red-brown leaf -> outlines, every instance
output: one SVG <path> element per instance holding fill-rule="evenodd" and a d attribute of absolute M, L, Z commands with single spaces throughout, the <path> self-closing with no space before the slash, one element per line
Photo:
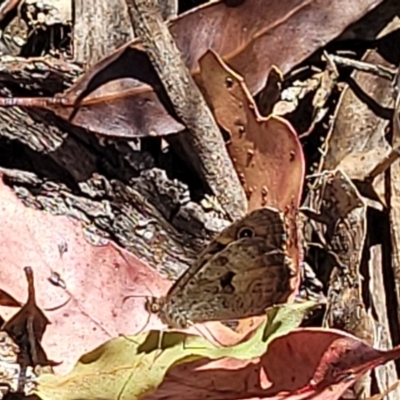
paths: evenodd
<path fill-rule="evenodd" d="M 137 333 L 148 321 L 148 316 L 143 306 L 144 298 L 129 298 L 130 295 L 163 295 L 170 285 L 149 267 L 127 253 L 123 253 L 110 244 L 100 247 L 95 247 L 85 241 L 79 225 L 64 217 L 58 217 L 24 207 L 6 185 L 0 184 L 0 212 L 3 223 L 0 228 L 0 238 L 3 244 L 0 254 L 0 262 L 10 267 L 0 269 L 0 279 L 3 289 L 19 298 L 26 297 L 26 284 L 23 277 L 23 266 L 29 264 L 34 271 L 37 303 L 43 309 L 65 303 L 70 294 L 48 282 L 51 268 L 60 273 L 73 297 L 67 304 L 54 311 L 47 311 L 46 316 L 51 322 L 44 335 L 42 344 L 49 358 L 64 361 L 57 371 L 66 372 L 81 355 L 120 333 Z M 196 362 L 175 367 L 168 373 L 165 381 L 150 398 L 177 398 L 184 389 L 186 399 L 196 399 L 206 394 L 211 398 L 226 398 L 228 392 L 231 399 L 263 398 L 268 399 L 336 399 L 365 371 L 379 364 L 399 356 L 399 349 L 383 352 L 371 348 L 354 337 L 339 332 L 320 329 L 301 329 L 275 340 L 261 360 L 242 361 L 226 359 L 205 364 Z M 226 338 L 228 329 L 215 322 L 212 333 L 216 339 Z M 58 245 L 60 238 L 68 243 L 68 250 L 60 261 Z M 161 324 L 152 319 L 146 328 L 162 328 Z M 222 343 L 238 343 L 244 335 L 238 336 Z M 11 228 L 15 235 L 10 236 Z"/>
<path fill-rule="evenodd" d="M 196 400 L 200 398 L 215 399 L 315 400 L 338 400 L 348 388 L 367 371 L 390 360 L 400 358 L 400 347 L 387 351 L 380 351 L 369 346 L 355 337 L 336 330 L 305 328 L 295 330 L 287 335 L 275 339 L 261 358 L 244 361 L 229 358 L 208 362 L 203 360 L 182 365 L 172 368 L 159 388 L 151 395 L 146 397 L 145 400 L 168 399 L 177 399 L 179 393 L 185 393 L 185 400 Z"/>
<path fill-rule="evenodd" d="M 20 299 L 25 299 L 27 292 L 24 266 L 30 265 L 35 276 L 36 302 L 50 322 L 43 336 L 42 345 L 49 359 L 62 361 L 61 365 L 55 369 L 59 372 L 65 372 L 70 369 L 79 357 L 107 340 L 120 334 L 135 334 L 144 329 L 159 329 L 164 326 L 154 317 L 149 320 L 149 316 L 144 307 L 145 296 L 162 295 L 166 293 L 171 283 L 162 277 L 154 270 L 129 253 L 110 243 L 106 245 L 96 247 L 86 241 L 80 224 L 63 216 L 56 216 L 40 211 L 25 207 L 0 178 L 0 218 L 2 222 L 0 226 L 0 265 L 7 266 L 0 268 L 0 288 Z M 221 332 L 222 341 L 228 343 L 238 340 L 232 331 L 216 322 L 213 332 Z M 56 271 L 66 284 L 67 290 L 52 284 L 49 279 L 52 271 Z M 16 313 L 15 309 L 4 308 L 0 306 L 0 314 L 6 320 Z M 62 242 L 67 242 L 68 251 L 60 257 L 58 245 Z"/>
<path fill-rule="evenodd" d="M 217 121 L 230 135 L 228 150 L 249 200 L 249 211 L 260 207 L 271 206 L 285 212 L 288 208 L 293 206 L 297 209 L 300 203 L 305 170 L 304 155 L 296 133 L 288 121 L 278 117 L 272 116 L 265 118 L 261 116 L 243 78 L 225 64 L 214 52 L 209 51 L 200 59 L 201 71 L 201 86 L 212 108 Z"/>
<path fill-rule="evenodd" d="M 285 73 L 342 32 L 350 24 L 362 16 L 374 6 L 380 3 L 380 0 L 285 0 L 247 0 L 237 7 L 227 7 L 223 1 L 215 1 L 184 14 L 170 22 L 170 29 L 187 65 L 191 69 L 194 76 L 198 76 L 198 60 L 210 49 L 215 51 L 236 71 L 243 76 L 252 94 L 257 93 L 263 86 L 271 66 L 276 65 Z M 68 91 L 62 96 L 64 105 L 56 105 L 48 103 L 48 107 L 64 118 L 70 118 L 72 111 L 72 104 L 84 93 L 89 96 L 82 102 L 81 107 L 73 119 L 74 123 L 104 135 L 124 137 L 134 137 L 152 135 L 165 135 L 182 130 L 183 126 L 174 119 L 165 109 L 165 98 L 160 100 L 163 90 L 153 69 L 139 42 L 135 41 L 102 60 L 89 71 Z M 20 99 L 13 101 L 6 99 L 3 104 L 18 104 L 43 106 L 44 100 Z"/>
<path fill-rule="evenodd" d="M 363 15 L 374 5 L 379 4 L 378 0 L 337 0 L 333 2 L 326 0 L 322 4 L 314 0 L 269 1 L 261 0 L 247 0 L 238 7 L 228 7 L 222 2 L 213 2 L 186 13 L 171 22 L 170 29 L 187 65 L 196 78 L 198 74 L 198 60 L 210 49 L 214 50 L 236 71 L 243 76 L 251 93 L 254 94 L 263 88 L 268 71 L 275 64 L 285 73 L 308 56 L 339 34 L 348 25 Z M 91 90 L 110 80 L 110 75 L 114 79 L 121 78 L 108 84 L 108 88 L 100 88 L 83 102 L 84 107 L 80 109 L 74 118 L 74 123 L 103 134 L 128 137 L 136 136 L 138 131 L 141 135 L 164 135 L 181 129 L 166 111 L 150 88 L 139 84 L 137 80 L 148 83 L 157 80 L 145 57 L 139 54 L 141 50 L 140 42 L 133 42 L 130 47 L 116 52 L 89 71 L 66 95 L 69 101 L 73 102 L 83 91 Z M 65 118 L 70 116 L 72 109 L 57 107 L 55 111 Z M 118 108 L 109 106 L 115 100 L 120 98 Z M 144 118 L 147 126 L 137 126 Z M 103 116 L 99 124 L 99 115 Z M 153 111 L 158 118 L 152 116 Z M 127 127 L 126 121 L 131 121 Z"/>
<path fill-rule="evenodd" d="M 0 289 L 0 304 L 1 306 L 10 307 L 20 307 L 22 304 L 6 292 L 4 290 Z"/>

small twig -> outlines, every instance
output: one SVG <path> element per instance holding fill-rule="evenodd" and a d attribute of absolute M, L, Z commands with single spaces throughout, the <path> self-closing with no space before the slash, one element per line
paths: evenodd
<path fill-rule="evenodd" d="M 378 176 L 383 173 L 399 158 L 400 154 L 400 148 L 398 145 L 396 148 L 392 149 L 390 153 L 384 158 L 384 160 L 377 164 L 370 173 L 366 176 L 365 181 L 367 182 L 371 182 Z"/>
<path fill-rule="evenodd" d="M 158 74 L 178 116 L 189 131 L 185 137 L 190 147 L 190 156 L 198 166 L 201 173 L 229 217 L 234 220 L 243 216 L 247 208 L 247 201 L 238 177 L 228 153 L 222 136 L 211 112 L 190 73 L 186 67 L 170 33 L 158 10 L 157 0 L 127 0 L 128 9 L 133 27 L 136 35 L 141 38 L 143 46 L 150 60 Z"/>
<path fill-rule="evenodd" d="M 366 62 L 356 60 L 335 55 L 329 55 L 329 59 L 336 64 L 341 66 L 353 68 L 357 70 L 373 74 L 388 80 L 393 81 L 395 75 L 395 71 L 389 68 L 383 66 L 371 64 Z"/>

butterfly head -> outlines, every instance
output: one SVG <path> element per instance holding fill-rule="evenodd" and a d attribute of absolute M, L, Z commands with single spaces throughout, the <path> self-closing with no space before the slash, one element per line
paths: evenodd
<path fill-rule="evenodd" d="M 188 326 L 187 318 L 181 313 L 177 313 L 171 305 L 171 304 L 166 297 L 148 297 L 145 303 L 145 310 L 151 314 L 156 314 L 160 320 L 170 328 L 182 329 Z"/>
<path fill-rule="evenodd" d="M 154 314 L 158 314 L 160 311 L 164 302 L 164 299 L 161 297 L 149 297 L 148 299 L 147 297 L 145 304 L 145 308 L 149 313 Z"/>

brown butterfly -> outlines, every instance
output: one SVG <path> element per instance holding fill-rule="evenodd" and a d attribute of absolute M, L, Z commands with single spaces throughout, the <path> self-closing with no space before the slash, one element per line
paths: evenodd
<path fill-rule="evenodd" d="M 286 302 L 294 290 L 296 271 L 295 265 L 286 252 L 286 243 L 287 239 L 284 215 L 273 208 L 263 208 L 252 211 L 243 218 L 224 229 L 202 252 L 196 262 L 179 278 L 166 295 L 158 298 L 154 297 L 147 300 L 146 307 L 148 312 L 157 314 L 162 322 L 173 328 L 185 328 L 194 323 L 219 320 L 231 320 L 261 315 L 272 305 Z"/>

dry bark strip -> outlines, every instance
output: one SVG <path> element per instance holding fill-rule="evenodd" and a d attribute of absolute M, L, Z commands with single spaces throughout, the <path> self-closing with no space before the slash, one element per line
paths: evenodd
<path fill-rule="evenodd" d="M 393 104 L 391 82 L 386 78 L 357 70 L 352 76 L 351 85 L 343 91 L 338 108 L 334 126 L 327 140 L 326 156 L 323 165 L 323 169 L 342 168 L 352 180 L 365 183 L 358 188 L 363 188 L 363 195 L 382 202 L 382 211 L 378 219 L 383 220 L 390 211 L 392 232 L 386 236 L 379 234 L 378 241 L 379 249 L 371 250 L 373 273 L 369 272 L 370 282 L 370 297 L 373 308 L 378 319 L 378 335 L 381 339 L 377 345 L 381 348 L 390 348 L 398 339 L 398 321 L 400 317 L 399 310 L 394 308 L 399 304 L 400 282 L 400 261 L 398 247 L 400 243 L 398 222 L 400 205 L 398 198 L 400 192 L 399 167 L 398 161 L 393 164 L 391 170 L 386 172 L 386 178 L 382 172 L 390 166 L 390 157 L 395 154 L 396 140 L 391 143 L 387 140 L 386 131 L 388 120 L 383 117 L 385 109 L 389 111 Z M 397 43 L 390 34 L 394 34 L 399 28 L 399 19 L 395 18 L 378 36 L 387 47 L 381 46 L 390 54 L 394 54 Z M 396 371 L 392 363 L 381 367 L 375 374 L 378 386 L 382 390 L 398 379 Z M 396 66 L 391 64 L 377 52 L 371 50 L 362 58 L 365 63 L 393 70 Z M 373 233 L 377 230 L 375 218 L 372 228 Z M 377 250 L 383 254 L 379 259 L 376 255 Z M 394 393 L 395 399 L 400 392 L 398 388 Z M 383 279 L 386 283 L 386 288 L 381 284 Z M 388 249 L 392 240 L 392 250 Z M 388 270 L 393 267 L 393 274 Z M 392 274 L 396 277 L 393 283 Z M 393 289 L 388 286 L 388 281 Z"/>
<path fill-rule="evenodd" d="M 75 20 L 73 44 L 74 42 L 74 58 L 76 62 L 89 66 L 94 64 L 110 54 L 119 47 L 133 40 L 134 36 L 127 9 L 125 0 L 76 0 L 74 4 Z M 163 19 L 166 20 L 177 16 L 178 4 L 177 0 L 158 0 L 161 14 Z M 1 8 L 0 10 L 0 19 L 1 17 Z"/>
<path fill-rule="evenodd" d="M 74 33 L 73 41 L 74 45 L 74 57 L 75 61 L 86 66 L 93 65 L 107 55 L 111 54 L 116 48 L 121 46 L 133 39 L 133 34 L 124 0 L 76 0 L 74 3 L 74 12 L 75 16 Z"/>
<path fill-rule="evenodd" d="M 194 80 L 185 65 L 169 31 L 162 19 L 157 7 L 157 0 L 127 0 L 128 9 L 136 35 L 141 38 L 144 47 L 151 61 L 161 80 L 178 116 L 190 132 L 181 135 L 182 147 L 187 150 L 196 169 L 206 181 L 228 216 L 234 221 L 243 216 L 247 208 L 247 201 L 236 172 L 230 159 L 221 134 L 215 122 L 214 118 Z"/>
<path fill-rule="evenodd" d="M 174 279 L 181 275 L 193 261 L 196 255 L 215 233 L 224 227 L 223 221 L 212 211 L 207 212 L 198 204 L 191 201 L 188 187 L 177 179 L 169 178 L 164 170 L 160 169 L 151 155 L 124 142 L 100 144 L 98 139 L 91 133 L 66 123 L 50 113 L 39 110 L 25 110 L 17 107 L 12 109 L 0 108 L 0 147 L 1 159 L 0 170 L 19 198 L 28 206 L 58 215 L 68 215 L 80 221 L 85 231 L 95 232 L 97 236 L 110 237 L 164 275 Z M 49 61 L 12 59 L 4 56 L 1 60 L 0 77 L 3 84 L 0 95 L 5 96 L 10 92 L 7 86 L 15 88 L 18 83 L 32 92 L 46 90 L 54 93 L 71 83 L 81 71 L 77 67 L 58 60 Z"/>
<path fill-rule="evenodd" d="M 340 170 L 333 171 L 327 171 L 315 182 L 307 200 L 311 207 L 303 211 L 314 221 L 310 221 L 319 237 L 323 246 L 335 256 L 333 268 L 329 278 L 328 303 L 325 318 L 325 324 L 331 328 L 341 329 L 358 337 L 373 346 L 375 341 L 375 332 L 374 321 L 363 304 L 362 287 L 362 279 L 360 268 L 366 234 L 366 206 L 363 202 L 356 188 L 345 174 Z M 352 390 L 348 392 L 346 398 L 362 399 L 370 396 L 371 386 L 370 372 L 358 380 Z M 330 269 L 327 263 L 324 269 Z"/>
<path fill-rule="evenodd" d="M 375 310 L 375 314 L 378 321 L 377 338 L 377 342 L 375 345 L 380 349 L 390 349 L 394 347 L 389 332 L 390 332 L 386 312 L 388 306 L 385 296 L 384 279 L 381 266 L 383 262 L 382 257 L 382 245 L 375 245 L 370 247 L 370 258 L 369 262 L 370 282 L 370 291 L 373 305 Z M 379 390 L 382 393 L 393 384 L 397 381 L 397 374 L 394 360 L 384 365 L 378 367 L 374 370 Z M 386 400 L 396 400 L 399 395 L 399 388 L 386 395 Z"/>
<path fill-rule="evenodd" d="M 11 109 L 0 108 L 0 170 L 7 184 L 11 186 L 25 205 L 59 215 L 67 215 L 79 220 L 88 235 L 111 238 L 167 277 L 175 280 L 192 263 L 196 255 L 215 233 L 220 231 L 226 224 L 213 210 L 206 209 L 191 199 L 189 187 L 177 178 L 170 166 L 175 158 L 169 152 L 162 155 L 161 160 L 140 148 L 131 147 L 136 143 L 113 141 L 100 141 L 93 133 L 69 124 L 50 113 L 39 109 L 25 109 L 17 107 Z M 0 57 L 0 78 L 2 82 L 0 93 L 1 97 L 19 96 L 23 93 L 37 96 L 41 93 L 55 94 L 66 89 L 82 74 L 82 69 L 76 65 L 61 60 L 48 58 L 34 58 L 26 60 L 20 58 Z M 97 55 L 103 51 L 93 50 Z"/>
<path fill-rule="evenodd" d="M 171 19 L 176 17 L 178 13 L 178 0 L 158 0 L 158 3 L 163 20 L 167 21 L 165 20 Z"/>
<path fill-rule="evenodd" d="M 397 306 L 397 320 L 400 321 L 400 225 L 399 221 L 400 215 L 400 160 L 398 159 L 400 143 L 400 119 L 399 115 L 400 109 L 400 95 L 399 80 L 400 74 L 399 71 L 394 81 L 396 93 L 396 100 L 394 106 L 392 121 L 392 134 L 390 139 L 392 150 L 384 160 L 384 167 L 388 167 L 385 173 L 385 182 L 389 190 L 386 197 L 390 215 L 390 224 L 392 249 L 391 253 L 392 257 L 392 266 L 395 286 L 396 290 Z"/>
<path fill-rule="evenodd" d="M 396 160 L 385 174 L 387 184 L 389 185 L 389 192 L 387 195 L 388 205 L 390 212 L 390 223 L 392 247 L 392 265 L 396 290 L 397 299 L 397 303 L 400 304 L 400 222 L 400 161 Z M 400 133 L 395 124 L 393 124 L 392 144 L 393 148 L 397 147 L 400 140 Z M 397 312 L 399 322 L 400 320 L 400 310 L 398 306 Z M 394 113 L 399 112 L 395 108 Z"/>

